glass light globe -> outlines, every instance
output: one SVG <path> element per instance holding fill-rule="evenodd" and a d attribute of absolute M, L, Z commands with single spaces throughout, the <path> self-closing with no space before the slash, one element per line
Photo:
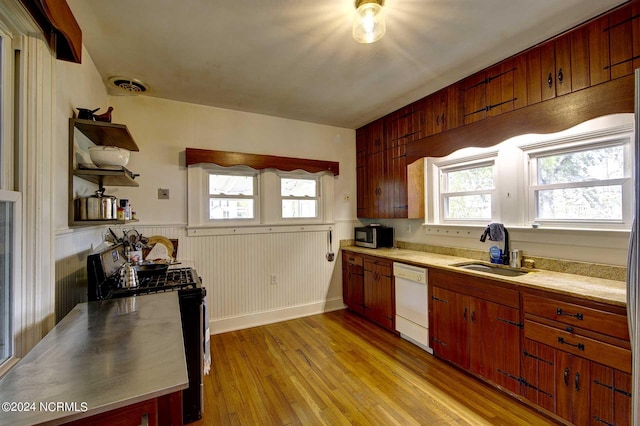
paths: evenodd
<path fill-rule="evenodd" d="M 353 23 L 353 38 L 360 43 L 372 43 L 383 37 L 386 31 L 386 26 L 384 16 L 381 5 L 375 2 L 366 2 L 361 4 L 356 10 Z"/>

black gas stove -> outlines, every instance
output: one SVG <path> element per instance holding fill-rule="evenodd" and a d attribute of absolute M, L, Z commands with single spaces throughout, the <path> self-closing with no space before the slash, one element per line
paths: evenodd
<path fill-rule="evenodd" d="M 166 271 L 156 275 L 138 277 L 138 287 L 124 287 L 121 282 L 120 271 L 127 261 L 123 245 L 118 244 L 104 250 L 93 253 L 87 258 L 88 286 L 88 300 L 92 301 L 135 296 L 142 296 L 161 292 L 178 291 L 189 382 L 189 387 L 183 391 L 183 423 L 190 423 L 200 419 L 203 407 L 203 397 L 202 386 L 203 382 L 204 334 L 206 327 L 206 315 L 203 301 L 206 295 L 206 291 L 195 269 L 191 268 L 171 268 Z"/>

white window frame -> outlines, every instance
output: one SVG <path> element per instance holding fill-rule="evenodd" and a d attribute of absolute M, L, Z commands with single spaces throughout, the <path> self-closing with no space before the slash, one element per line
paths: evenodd
<path fill-rule="evenodd" d="M 493 151 L 487 155 L 479 158 L 462 158 L 435 163 L 438 178 L 436 188 L 437 193 L 435 198 L 438 208 L 438 222 L 444 224 L 485 224 L 496 220 L 496 209 L 498 185 L 497 172 L 497 157 Z M 446 202 L 447 198 L 454 196 L 476 195 L 487 194 L 491 195 L 491 218 L 453 219 L 446 218 L 445 212 L 447 203 Z M 494 185 L 492 189 L 454 192 L 448 192 L 446 187 L 447 183 L 446 177 L 447 173 L 452 172 L 477 168 L 486 166 L 492 166 L 493 178 Z"/>
<path fill-rule="evenodd" d="M 526 208 L 528 224 L 541 224 L 545 227 L 568 228 L 629 229 L 632 220 L 633 186 L 632 176 L 633 170 L 632 136 L 628 135 L 616 135 L 600 138 L 591 138 L 585 137 L 581 140 L 564 142 L 560 140 L 553 143 L 546 143 L 541 147 L 524 147 L 525 156 L 527 199 Z M 560 184 L 538 185 L 537 180 L 537 158 L 552 155 L 604 148 L 613 146 L 623 146 L 624 154 L 624 177 L 620 178 L 597 181 L 590 181 Z M 552 189 L 589 187 L 619 185 L 622 189 L 622 219 L 542 219 L 537 216 L 537 191 Z"/>
<path fill-rule="evenodd" d="M 260 223 L 260 176 L 257 171 L 246 167 L 234 167 L 228 168 L 210 165 L 206 167 L 204 175 L 205 179 L 204 187 L 206 196 L 206 201 L 203 206 L 205 209 L 203 216 L 210 225 L 215 226 L 230 226 L 255 225 Z M 254 208 L 253 214 L 253 218 L 239 219 L 214 219 L 210 218 L 210 200 L 218 198 L 252 199 Z M 217 196 L 209 193 L 209 178 L 211 174 L 219 175 L 240 176 L 253 178 L 253 196 L 248 196 L 224 195 Z"/>
<path fill-rule="evenodd" d="M 20 256 L 22 248 L 21 243 L 22 219 L 22 193 L 0 189 L 0 201 L 5 202 L 13 203 L 12 244 L 11 275 L 10 281 L 11 283 L 9 291 L 11 311 L 9 321 L 9 326 L 11 338 L 9 343 L 10 349 L 10 357 L 0 364 L 0 377 L 18 361 L 17 354 L 19 349 L 21 334 L 20 330 L 22 325 L 20 312 L 22 308 L 22 300 L 20 280 L 22 275 Z"/>
<path fill-rule="evenodd" d="M 292 172 L 288 172 L 272 169 L 256 170 L 246 166 L 223 167 L 212 164 L 194 164 L 187 167 L 187 214 L 188 218 L 187 229 L 189 236 L 238 234 L 282 232 L 290 232 L 294 229 L 299 230 L 327 230 L 329 225 L 334 225 L 334 175 L 325 172 L 313 173 L 297 170 Z M 256 217 L 252 220 L 221 220 L 209 219 L 209 204 L 208 181 L 210 173 L 219 174 L 226 173 L 255 174 L 257 181 L 257 196 L 259 201 L 256 205 Z M 316 199 L 318 199 L 317 214 L 316 218 L 282 218 L 282 207 L 280 192 L 280 176 L 308 179 L 315 179 L 318 183 L 318 191 Z"/>
<path fill-rule="evenodd" d="M 321 179 L 319 175 L 310 173 L 287 172 L 277 171 L 278 183 L 279 213 L 279 220 L 283 222 L 287 222 L 291 221 L 292 223 L 305 222 L 322 222 L 322 216 L 323 207 L 322 202 L 322 190 Z M 316 186 L 316 197 L 306 197 L 282 196 L 282 179 L 288 179 L 311 180 L 315 182 Z M 316 212 L 314 217 L 304 217 L 286 218 L 283 216 L 282 203 L 286 199 L 293 200 L 316 200 Z"/>

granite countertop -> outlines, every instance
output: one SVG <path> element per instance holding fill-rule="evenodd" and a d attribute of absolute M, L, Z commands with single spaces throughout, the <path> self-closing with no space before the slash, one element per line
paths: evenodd
<path fill-rule="evenodd" d="M 163 293 L 79 304 L 61 321 L 21 360 L 0 381 L 0 425 L 59 424 L 112 410 L 188 388 L 188 381 L 178 297 L 178 292 Z M 12 404 L 15 411 L 6 412 Z M 67 403 L 65 407 L 51 403 Z"/>
<path fill-rule="evenodd" d="M 478 260 L 466 258 L 399 248 L 384 248 L 372 249 L 354 246 L 345 246 L 343 250 L 380 257 L 412 265 L 443 269 L 486 278 L 518 286 L 542 290 L 622 307 L 626 307 L 626 283 L 621 281 L 570 274 L 537 269 L 530 269 L 530 273 L 521 276 L 511 277 L 463 269 L 452 265 L 467 262 L 479 262 Z"/>

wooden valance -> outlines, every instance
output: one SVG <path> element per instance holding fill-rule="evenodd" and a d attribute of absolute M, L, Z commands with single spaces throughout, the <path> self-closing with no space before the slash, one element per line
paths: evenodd
<path fill-rule="evenodd" d="M 573 93 L 561 96 L 523 108 L 434 135 L 407 144 L 406 160 L 408 164 L 425 157 L 442 157 L 450 154 L 461 148 L 472 147 L 488 147 L 493 146 L 514 136 L 531 133 L 546 134 L 565 130 L 586 121 L 602 116 L 618 113 L 634 113 L 634 75 L 629 75 Z"/>
<path fill-rule="evenodd" d="M 186 148 L 186 165 L 189 166 L 194 164 L 205 163 L 214 164 L 225 167 L 244 165 L 259 170 L 270 168 L 278 169 L 283 171 L 302 170 L 312 173 L 321 172 L 328 172 L 338 176 L 339 172 L 339 162 L 284 157 L 267 155 L 242 153 L 190 148 Z"/>
<path fill-rule="evenodd" d="M 50 48 L 55 54 L 57 59 L 63 60 L 76 63 L 81 63 L 82 43 L 82 31 L 68 5 L 65 0 L 20 0 L 41 29 Z"/>

